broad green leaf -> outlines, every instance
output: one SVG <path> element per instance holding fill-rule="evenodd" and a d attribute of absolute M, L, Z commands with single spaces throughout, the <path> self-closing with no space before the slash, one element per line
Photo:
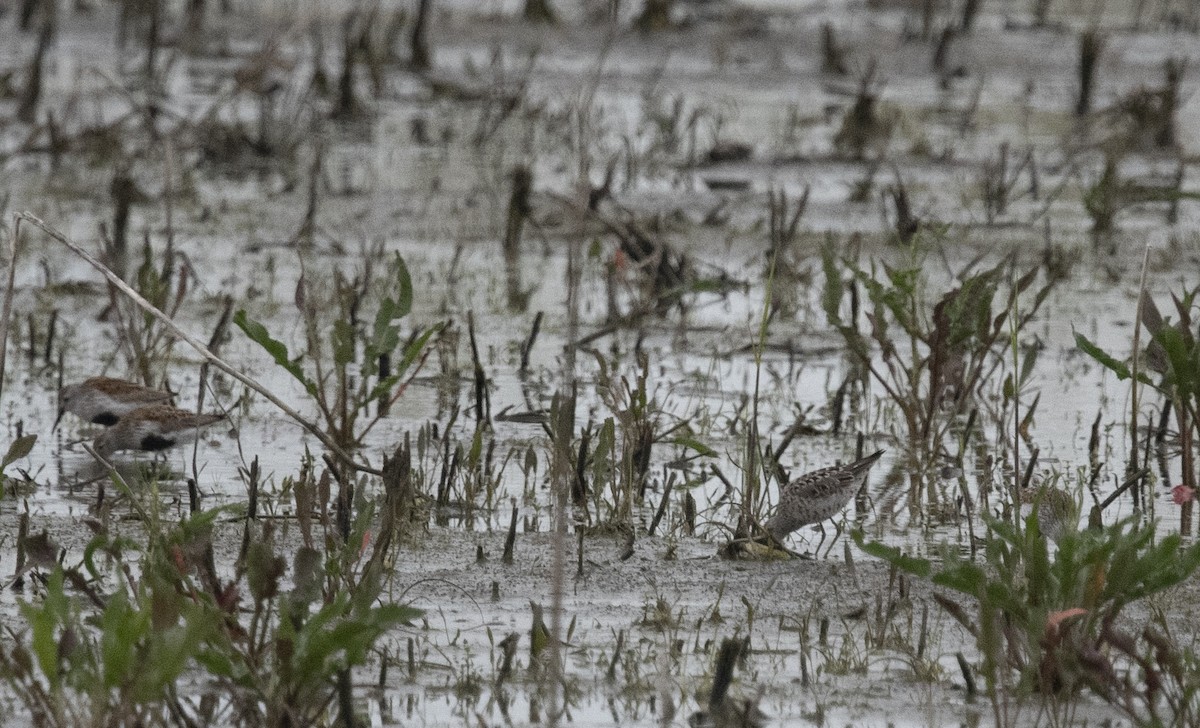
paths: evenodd
<path fill-rule="evenodd" d="M 424 610 L 406 605 L 389 604 L 378 607 L 382 617 L 391 625 L 398 626 L 412 626 L 417 619 L 421 618 L 425 614 Z"/>
<path fill-rule="evenodd" d="M 206 620 L 206 615 L 197 612 L 182 623 L 168 629 L 154 632 L 151 638 L 151 648 L 141 662 L 146 668 L 137 673 L 137 683 L 140 689 L 135 693 L 142 702 L 151 702 L 164 696 L 167 688 L 175 683 L 196 655 L 197 650 L 211 623 Z"/>
<path fill-rule="evenodd" d="M 408 369 L 423 351 L 431 337 L 442 330 L 445 324 L 440 323 L 427 330 L 414 340 L 406 348 L 402 359 L 396 367 L 396 372 L 389 377 L 377 383 L 368 396 L 367 401 L 374 401 L 387 393 L 401 381 L 407 373 Z"/>
<path fill-rule="evenodd" d="M 680 290 L 680 292 L 693 293 L 724 293 L 730 290 L 732 283 L 731 281 L 715 278 L 702 278 L 690 282 Z"/>
<path fill-rule="evenodd" d="M 37 440 L 37 434 L 27 434 L 13 441 L 10 445 L 8 450 L 0 464 L 0 471 L 15 461 L 25 457 L 29 454 Z"/>
<path fill-rule="evenodd" d="M 1200 369 L 1197 353 L 1186 335 L 1173 326 L 1163 326 L 1155 337 L 1165 350 L 1169 364 L 1169 382 L 1174 385 L 1177 395 L 1185 399 L 1190 398 L 1197 389 L 1197 380 Z"/>
<path fill-rule="evenodd" d="M 930 560 L 905 555 L 900 549 L 877 542 L 867 542 L 861 530 L 856 530 L 852 535 L 853 539 L 860 549 L 871 555 L 886 561 L 907 572 L 922 577 L 928 577 L 932 569 Z"/>
<path fill-rule="evenodd" d="M 1026 351 L 1021 363 L 1021 368 L 1018 383 L 1022 386 L 1028 382 L 1038 358 L 1039 352 L 1039 348 L 1034 347 Z"/>
<path fill-rule="evenodd" d="M 143 646 L 151 627 L 149 614 L 135 609 L 129 602 L 125 592 L 119 591 L 109 599 L 100 622 L 101 632 L 100 645 L 103 676 L 105 685 L 110 688 L 115 688 L 130 682 L 143 667 L 135 661 L 134 656 Z"/>
<path fill-rule="evenodd" d="M 372 339 L 368 348 L 368 358 L 373 359 L 383 353 L 390 353 L 399 344 L 399 326 L 393 323 L 404 316 L 398 304 L 390 298 L 386 298 L 381 302 L 374 321 Z"/>
<path fill-rule="evenodd" d="M 69 603 L 63 589 L 64 575 L 61 567 L 56 567 L 51 573 L 47 581 L 42 602 L 36 605 L 24 602 L 20 604 L 21 612 L 29 626 L 31 634 L 31 649 L 37 660 L 39 666 L 49 682 L 52 690 L 57 690 L 62 678 L 59 660 L 59 641 L 57 632 L 60 627 L 65 624 L 70 615 Z"/>
<path fill-rule="evenodd" d="M 397 292 L 396 303 L 396 314 L 394 318 L 402 318 L 411 312 L 413 300 L 413 287 L 410 274 L 405 262 L 399 252 L 395 252 L 394 260 Z"/>
<path fill-rule="evenodd" d="M 989 581 L 982 590 L 983 598 L 987 604 L 994 606 L 1013 617 L 1020 623 L 1028 625 L 1030 620 L 1029 615 L 1030 606 L 1025 597 L 1020 591 L 1015 591 L 1010 583 L 1002 581 Z M 981 574 L 983 572 L 972 565 L 971 572 Z M 941 584 L 937 576 L 933 580 L 935 584 Z"/>
<path fill-rule="evenodd" d="M 719 456 L 717 452 L 707 445 L 693 438 L 685 436 L 680 436 L 671 440 L 672 443 L 693 450 L 702 456 L 709 457 L 714 457 Z"/>
<path fill-rule="evenodd" d="M 307 392 L 314 397 L 318 394 L 316 384 L 307 378 L 298 362 L 290 359 L 286 345 L 270 336 L 266 328 L 260 323 L 249 318 L 244 310 L 239 310 L 234 316 L 233 321 L 249 338 L 257 343 L 270 354 L 277 364 L 282 367 L 303 384 Z"/>
<path fill-rule="evenodd" d="M 931 577 L 934 583 L 954 590 L 964 594 L 978 597 L 984 592 L 988 583 L 986 575 L 980 567 L 960 561 L 947 566 Z"/>
<path fill-rule="evenodd" d="M 222 649 L 202 649 L 195 656 L 196 661 L 212 676 L 225 678 L 240 684 L 245 676 L 245 671 L 237 668 L 226 651 Z"/>
<path fill-rule="evenodd" d="M 180 528 L 185 540 L 200 535 L 207 535 L 219 517 L 226 517 L 236 520 L 246 515 L 247 507 L 245 503 L 233 503 L 219 506 L 201 511 L 189 516 L 179 523 Z"/>
<path fill-rule="evenodd" d="M 1038 511 L 1035 507 L 1025 521 L 1025 535 L 1024 553 L 1026 560 L 1026 568 L 1031 590 L 1036 591 L 1053 593 L 1064 585 L 1058 584 L 1052 571 L 1047 540 L 1043 535 Z"/>
<path fill-rule="evenodd" d="M 1076 330 L 1075 335 L 1076 346 L 1082 351 L 1090 356 L 1102 365 L 1115 373 L 1120 381 L 1132 377 L 1129 367 L 1103 350 Z M 1144 374 L 1139 373 L 1139 381 L 1145 384 L 1155 386 Z"/>
<path fill-rule="evenodd" d="M 482 453 L 483 441 L 483 432 L 484 428 L 481 422 L 476 428 L 472 440 L 472 444 L 467 456 L 467 465 L 469 469 L 474 470 L 479 464 Z"/>
<path fill-rule="evenodd" d="M 840 307 L 844 292 L 844 284 L 831 245 L 824 245 L 821 250 L 822 264 L 825 281 L 822 296 L 822 306 L 830 323 L 840 328 L 842 324 L 840 317 Z"/>

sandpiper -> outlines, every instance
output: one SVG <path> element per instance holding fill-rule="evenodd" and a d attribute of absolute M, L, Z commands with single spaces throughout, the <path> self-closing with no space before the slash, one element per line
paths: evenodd
<path fill-rule="evenodd" d="M 136 409 L 122 416 L 118 422 L 95 439 L 94 446 L 96 453 L 107 458 L 111 453 L 122 450 L 159 451 L 176 445 L 194 441 L 202 428 L 224 419 L 224 414 L 199 414 L 167 405 L 157 404 Z"/>
<path fill-rule="evenodd" d="M 102 376 L 89 378 L 81 383 L 64 386 L 59 392 L 59 410 L 54 425 L 55 429 L 64 413 L 68 411 L 91 423 L 109 426 L 116 424 L 122 416 L 134 410 L 148 405 L 165 403 L 173 397 L 172 393 L 150 388 L 126 381 Z"/>
<path fill-rule="evenodd" d="M 811 472 L 793 480 L 782 488 L 779 504 L 775 514 L 765 525 L 774 540 L 779 541 L 789 534 L 806 525 L 819 523 L 836 515 L 863 486 L 870 469 L 885 450 L 879 450 L 873 454 L 850 464 L 828 467 Z"/>
<path fill-rule="evenodd" d="M 1079 517 L 1079 505 L 1071 494 L 1064 490 L 1049 486 L 1024 488 L 1020 493 L 1021 514 L 1026 517 L 1031 514 L 1035 505 L 1037 509 L 1037 520 L 1040 533 L 1056 543 L 1067 531 L 1078 527 Z"/>

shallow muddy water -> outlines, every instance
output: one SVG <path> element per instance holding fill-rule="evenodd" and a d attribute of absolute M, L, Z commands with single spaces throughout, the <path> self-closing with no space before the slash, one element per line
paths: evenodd
<path fill-rule="evenodd" d="M 1019 269 L 1041 266 L 1038 285 L 1062 275 L 1017 341 L 1039 357 L 1022 389 L 1021 407 L 1038 405 L 1021 452 L 1038 447 L 1037 479 L 1058 475 L 1089 504 L 1117 487 L 1129 457 L 1130 388 L 1076 348 L 1077 331 L 1121 359 L 1132 350 L 1143 253 L 1150 246 L 1145 288 L 1166 313 L 1173 294 L 1200 284 L 1198 74 L 1184 74 L 1175 149 L 1125 149 L 1118 170 L 1131 189 L 1181 178 L 1171 223 L 1168 196 L 1121 205 L 1111 237 L 1095 242 L 1083 200 L 1102 175 L 1104 130 L 1131 89 L 1160 83 L 1163 60 L 1195 53 L 1196 34 L 1150 17 L 1132 31 L 1127 8 L 1093 15 L 1074 5 L 1055 9 L 1050 28 L 1028 28 L 1028 7 L 986 3 L 972 33 L 951 43 L 946 72 L 930 69 L 932 42 L 919 40 L 920 11 L 885 3 L 693 3 L 679 9 L 682 27 L 653 36 L 583 24 L 588 8 L 569 5 L 564 27 L 534 28 L 514 19 L 516 2 L 440 2 L 432 30 L 435 72 L 423 76 L 391 63 L 372 97 L 367 69 L 356 77 L 370 113 L 354 123 L 328 122 L 328 103 L 303 95 L 313 71 L 311 37 L 283 2 L 258 11 L 291 20 L 258 27 L 227 17 L 209 54 L 165 49 L 161 145 L 139 130 L 138 49 L 114 49 L 115 8 L 66 15 L 47 64 L 44 102 L 69 134 L 120 123 L 120 150 L 73 150 L 52 161 L 14 118 L 16 101 L 0 99 L 6 211 L 28 211 L 93 251 L 113 224 L 110 182 L 125 170 L 143 193 L 130 218 L 129 270 L 141 264 L 143 237 L 161 257 L 169 239 L 189 282 L 173 320 L 195 337 L 207 341 L 228 298 L 298 355 L 306 338 L 297 296 L 329 297 L 334 275 L 382 274 L 393 252 L 402 255 L 414 285 L 413 308 L 401 332 L 447 322 L 415 376 L 355 454 L 375 468 L 403 440 L 431 427 L 467 453 L 477 430 L 468 315 L 472 318 L 493 421 L 485 431 L 491 494 L 463 503 L 464 483 L 397 555 L 393 584 L 425 614 L 421 624 L 385 638 L 389 676 L 377 691 L 378 662 L 355 674 L 356 697 L 373 725 L 519 725 L 547 722 L 543 685 L 524 672 L 497 688 L 498 640 L 519 633 L 517 668 L 529 667 L 530 601 L 551 604 L 553 511 L 546 418 L 574 341 L 575 435 L 622 413 L 603 382 L 644 377 L 657 431 L 682 428 L 654 446 L 644 502 L 633 509 L 634 553 L 624 559 L 622 537 L 588 531 L 580 573 L 571 532 L 562 622 L 576 625 L 564 648 L 569 703 L 562 722 L 578 725 L 681 725 L 704 704 L 715 644 L 727 636 L 749 637 L 754 652 L 737 670 L 735 688 L 778 725 L 983 725 L 993 720 L 986 698 L 966 699 L 955 652 L 979 660 L 964 631 L 934 605 L 927 656 L 868 640 L 878 600 L 893 601 L 894 577 L 831 525 L 794 534 L 788 544 L 816 561 L 729 561 L 715 555 L 737 523 L 750 413 L 764 439 L 779 443 L 799 415 L 808 427 L 779 458 L 792 475 L 854 458 L 857 433 L 868 451 L 889 450 L 870 478 L 866 511 L 850 506 L 835 523 L 920 555 L 971 550 L 961 493 L 1010 479 L 1011 409 L 1002 409 L 1007 362 L 979 389 L 981 449 L 959 471 L 951 451 L 914 477 L 897 411 L 877 382 L 849 408 L 836 436 L 832 403 L 851 366 L 845 345 L 823 310 L 822 244 L 872 270 L 923 265 L 930 297 L 959 285 L 961 270 L 991 268 L 1011 253 Z M 27 225 L 18 251 L 2 410 L 8 440 L 34 432 L 38 443 L 5 473 L 30 479 L 0 501 L 0 574 L 13 574 L 18 512 L 78 558 L 102 470 L 80 444 L 98 433 L 69 414 L 53 433 L 58 385 L 101 374 L 133 378 L 102 276 L 64 247 Z M 322 443 L 233 376 L 210 370 L 204 408 L 228 414 L 192 448 L 117 458 L 118 470 L 136 483 L 153 463 L 164 513 L 184 515 L 193 474 L 207 508 L 245 503 L 250 461 L 262 468 L 260 512 L 279 517 L 282 543 L 294 548 L 293 503 L 284 483 Z M 268 102 L 233 86 L 233 77 L 271 36 L 277 39 L 271 139 L 299 139 L 293 161 L 200 160 L 198 122 L 243 120 L 252 134 Z M 702 281 L 666 311 L 608 331 L 613 304 L 626 314 L 645 297 L 645 277 L 620 253 L 607 221 L 630 218 L 681 253 Z M 312 419 L 319 414 L 302 386 L 234 327 L 219 355 Z M 865 162 L 837 150 L 835 139 L 873 58 L 875 101 L 891 132 L 868 145 Z M 1072 117 L 1077 30 L 1097 23 L 1110 32 L 1092 115 L 1086 124 Z M 510 307 L 511 279 L 501 247 L 514 165 L 532 170 L 534 195 L 516 270 L 525 306 Z M 809 194 L 789 253 L 792 276 L 767 276 L 768 192 L 781 190 L 790 204 Z M 1163 534 L 1180 531 L 1177 458 L 1140 512 L 1126 496 L 1104 511 L 1107 522 L 1148 510 Z M 201 357 L 177 340 L 153 364 L 186 408 L 196 405 Z M 904 187 L 929 238 L 913 247 L 892 242 L 895 188 Z M 1004 154 L 1012 198 L 1000 213 L 980 199 L 984 168 Z M 852 68 L 845 76 L 822 72 L 817 41 L 824 22 L 835 26 Z M 1090 695 L 1078 699 L 1060 723 L 1123 725 L 1124 715 Z M 447 464 L 436 437 L 413 461 L 430 499 Z M 910 642 L 932 589 L 912 579 L 898 607 Z M 646 534 L 667 482 L 676 477 L 697 505 L 693 535 L 677 489 L 654 536 Z M 612 162 L 612 200 L 590 216 L 583 181 L 598 187 Z M 34 44 L 26 33 L 0 52 L 0 67 L 20 69 Z M 499 563 L 512 507 L 520 506 L 515 564 Z M 1084 493 L 1093 423 L 1099 416 L 1096 490 Z M 1053 723 L 1038 701 L 1028 698 L 1013 725 Z M 1153 605 L 1177 613 L 1196 592 L 1194 580 Z M 231 570 L 242 530 L 230 524 L 217 565 Z M 0 591 L 6 622 L 34 591 Z M 310 245 L 298 245 L 312 185 L 317 198 Z M 535 314 L 544 313 L 525 374 L 517 371 Z M 324 64 L 332 74 L 342 51 L 331 21 Z M 577 320 L 567 302 L 572 267 L 578 270 Z M 748 153 L 715 160 L 721 144 L 748 144 Z M 1143 427 L 1162 406 L 1143 392 Z M 781 289 L 790 304 L 761 324 Z M 4 33 L 17 34 L 12 13 L 0 18 Z M 997 518 L 1008 510 L 1003 498 L 987 502 Z M 56 336 L 45 354 L 52 310 Z M 303 17 L 333 6 L 298 7 Z M 912 496 L 917 479 L 931 496 Z"/>

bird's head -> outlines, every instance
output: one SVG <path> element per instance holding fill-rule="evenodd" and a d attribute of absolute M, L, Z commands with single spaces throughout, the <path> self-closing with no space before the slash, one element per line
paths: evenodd
<path fill-rule="evenodd" d="M 81 387 L 78 385 L 68 385 L 61 388 L 59 395 L 59 405 L 57 415 L 51 430 L 56 429 L 61 419 L 65 412 L 71 409 L 81 394 Z"/>

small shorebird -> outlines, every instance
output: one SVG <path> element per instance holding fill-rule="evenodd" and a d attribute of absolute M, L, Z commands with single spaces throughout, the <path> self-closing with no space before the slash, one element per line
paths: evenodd
<path fill-rule="evenodd" d="M 774 540 L 780 541 L 789 534 L 806 525 L 819 523 L 836 515 L 863 486 L 870 469 L 885 450 L 879 450 L 873 454 L 850 464 L 828 467 L 811 472 L 793 480 L 782 488 L 779 504 L 775 514 L 765 526 Z"/>
<path fill-rule="evenodd" d="M 167 405 L 158 404 L 139 408 L 127 413 L 113 426 L 99 435 L 94 442 L 95 452 L 104 458 L 116 451 L 123 450 L 158 451 L 177 445 L 194 441 L 202 428 L 224 419 L 224 414 L 199 414 Z"/>
<path fill-rule="evenodd" d="M 1064 490 L 1049 486 L 1024 488 L 1020 493 L 1020 502 L 1022 517 L 1028 517 L 1036 505 L 1037 511 L 1037 520 L 1040 533 L 1056 543 L 1068 530 L 1078 528 L 1079 505 L 1071 494 Z"/>
<path fill-rule="evenodd" d="M 148 405 L 165 403 L 173 397 L 172 393 L 146 387 L 123 380 L 100 376 L 89 378 L 81 383 L 64 386 L 59 392 L 59 410 L 54 425 L 55 429 L 65 412 L 71 412 L 88 422 L 108 426 L 116 424 L 122 416 L 134 410 Z"/>

